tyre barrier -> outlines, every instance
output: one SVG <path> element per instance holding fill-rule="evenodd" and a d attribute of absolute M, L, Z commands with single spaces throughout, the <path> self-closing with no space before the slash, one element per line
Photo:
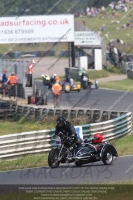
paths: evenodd
<path fill-rule="evenodd" d="M 0 160 L 5 159 L 18 158 L 16 157 L 27 155 L 48 152 L 50 151 L 54 144 L 54 139 L 51 138 L 54 134 L 55 129 L 51 129 L 49 130 L 43 130 L 27 132 L 12 134 L 4 136 L 0 136 L 0 145 L 1 143 L 0 150 Z M 102 134 L 104 138 L 104 141 L 108 141 L 110 140 L 119 138 L 131 133 L 132 125 L 132 113 L 126 113 L 114 119 L 103 122 L 81 125 L 84 139 L 87 138 L 91 141 L 92 136 L 97 132 Z"/>
<path fill-rule="evenodd" d="M 12 103 L 11 108 L 15 110 L 16 115 L 23 117 L 23 115 L 32 111 L 32 114 L 30 115 L 35 115 L 31 117 L 36 117 L 36 112 L 37 114 L 38 112 L 37 117 L 42 117 L 43 115 L 48 116 L 48 117 L 53 116 L 57 117 L 62 115 L 63 116 L 66 118 L 74 118 L 83 117 L 83 116 L 88 118 L 89 121 L 90 119 L 92 123 L 98 123 L 98 122 L 110 120 L 118 117 L 122 115 L 127 113 L 128 112 L 120 111 L 122 112 L 112 111 L 108 111 L 93 109 L 68 109 L 70 110 L 66 109 L 46 108 L 39 107 L 39 104 L 38 106 L 32 105 L 27 106 L 23 106 L 15 104 L 13 104 Z M 24 111 L 25 109 L 25 113 Z"/>
<path fill-rule="evenodd" d="M 32 105 L 24 106 L 18 105 L 14 103 L 5 101 L 6 102 L 0 102 L 0 110 L 1 108 L 4 113 L 4 109 L 11 111 L 9 110 L 12 109 L 12 117 L 16 116 L 23 117 L 26 115 L 26 116 L 36 119 L 43 118 L 47 116 L 48 117 L 52 116 L 57 117 L 62 115 L 63 116 L 66 118 L 71 118 L 71 119 L 83 117 L 87 118 L 89 123 L 98 123 L 98 122 L 110 120 L 118 117 L 122 115 L 127 113 L 128 112 L 120 111 L 122 112 L 112 111 L 108 111 L 93 109 L 94 110 L 90 109 L 58 109 L 52 108 L 54 109 L 46 108 L 45 108 L 39 105 L 35 105 L 37 106 L 30 104 Z M 5 114 L 6 116 L 6 111 Z M 2 114 L 1 117 L 2 119 Z M 4 115 L 3 116 L 4 118 Z"/>
<path fill-rule="evenodd" d="M 55 51 L 53 50 L 47 50 L 45 51 L 32 51 L 28 52 L 30 51 L 25 52 L 27 51 L 23 52 L 14 52 L 9 55 L 4 54 L 0 54 L 2 58 L 3 57 L 5 59 L 7 58 L 10 59 L 8 58 L 12 59 L 16 59 L 17 57 L 17 59 L 21 57 L 22 56 L 27 55 L 25 54 L 32 55 L 34 56 L 32 57 L 36 57 L 51 56 L 55 56 Z"/>

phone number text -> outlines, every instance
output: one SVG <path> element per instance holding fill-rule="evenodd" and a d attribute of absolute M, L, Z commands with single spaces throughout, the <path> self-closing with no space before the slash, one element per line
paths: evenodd
<path fill-rule="evenodd" d="M 34 33 L 34 30 L 32 29 L 25 30 L 21 29 L 16 29 L 18 30 L 2 30 L 1 29 L 0 34 L 24 34 L 28 33 L 29 34 Z"/>

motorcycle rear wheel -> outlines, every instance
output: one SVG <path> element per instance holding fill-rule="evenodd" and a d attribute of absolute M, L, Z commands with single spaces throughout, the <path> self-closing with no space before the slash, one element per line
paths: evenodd
<path fill-rule="evenodd" d="M 48 163 L 49 167 L 53 168 L 57 168 L 58 167 L 60 162 L 58 161 L 57 161 L 59 153 L 59 150 L 57 149 L 53 149 L 49 152 L 48 159 Z"/>
<path fill-rule="evenodd" d="M 107 148 L 104 153 L 102 159 L 102 160 L 105 166 L 106 165 L 111 165 L 113 161 L 113 154 L 110 148 Z"/>

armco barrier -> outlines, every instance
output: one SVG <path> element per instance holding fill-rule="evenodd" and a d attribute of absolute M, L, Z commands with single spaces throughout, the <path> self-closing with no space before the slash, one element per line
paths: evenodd
<path fill-rule="evenodd" d="M 0 158 L 3 159 L 15 158 L 18 156 L 22 156 L 30 154 L 42 153 L 47 152 L 51 149 L 54 144 L 54 140 L 50 137 L 54 135 L 54 129 L 50 129 L 52 130 L 46 130 L 27 132 L 21 133 L 3 136 L 0 136 Z M 132 125 L 132 113 L 127 113 L 119 117 L 112 120 L 106 121 L 104 122 L 91 124 L 81 125 L 83 130 L 83 135 L 84 139 L 86 138 L 91 139 L 92 135 L 97 132 L 102 134 L 104 137 L 104 141 L 110 140 L 124 136 L 130 133 L 131 133 Z"/>

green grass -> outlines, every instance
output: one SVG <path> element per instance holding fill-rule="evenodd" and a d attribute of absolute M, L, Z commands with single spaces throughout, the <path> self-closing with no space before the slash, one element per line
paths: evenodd
<path fill-rule="evenodd" d="M 99 70 L 101 71 L 88 71 L 87 73 L 89 77 L 89 79 L 93 79 L 91 80 L 101 78 L 105 78 L 110 76 L 110 73 L 109 72 L 104 70 Z"/>
<path fill-rule="evenodd" d="M 93 79 L 106 78 L 110 76 L 117 75 L 115 74 L 119 75 L 123 75 L 122 74 L 119 69 L 115 67 L 108 62 L 107 63 L 107 69 L 105 69 L 107 70 L 103 69 L 99 71 L 95 70 L 88 70 L 87 73 L 90 79 L 93 80 Z"/>
<path fill-rule="evenodd" d="M 33 120 L 31 121 L 26 121 L 23 123 L 16 122 L 4 121 L 0 121 L 0 136 L 10 134 L 25 132 L 39 130 L 49 129 L 54 127 L 55 124 L 54 121 L 44 122 L 43 120 L 43 123 L 37 123 Z"/>
<path fill-rule="evenodd" d="M 101 82 L 101 84 L 99 80 L 99 87 L 107 88 L 117 90 L 121 90 L 126 91 L 133 92 L 133 79 L 124 79 L 126 80 L 113 81 L 105 82 Z"/>
<path fill-rule="evenodd" d="M 41 167 L 46 166 L 48 165 L 47 160 L 48 154 L 46 153 L 42 153 L 44 154 L 36 155 L 26 155 L 22 157 L 18 158 L 14 160 L 4 160 L 0 161 L 0 171 L 8 171 L 18 169 L 28 168 Z"/>
<path fill-rule="evenodd" d="M 132 19 L 132 17 L 128 17 L 129 12 L 127 13 L 120 11 L 119 10 L 120 18 L 111 18 L 111 9 L 107 8 L 106 11 L 108 12 L 106 12 L 108 16 L 102 19 L 103 18 L 98 18 L 100 17 L 100 13 L 97 17 L 91 18 L 89 18 L 85 16 L 81 18 L 80 17 L 76 18 L 76 22 L 77 20 L 80 24 L 83 19 L 85 22 L 85 26 L 94 31 L 97 32 L 102 25 L 103 24 L 105 24 L 105 31 L 100 35 L 108 42 L 113 39 L 115 40 L 118 38 L 122 39 L 126 45 L 116 45 L 121 51 L 126 52 L 133 53 L 133 49 L 132 46 L 133 42 L 132 38 L 133 32 L 133 28 L 122 29 L 118 29 L 118 30 L 115 28 L 122 26 L 120 25 L 125 24 Z M 118 24 L 112 24 L 111 21 L 113 20 L 118 20 L 121 22 Z M 108 38 L 105 37 L 105 36 L 108 32 Z M 130 6 L 132 5 L 130 4 L 129 4 Z M 130 11 L 131 13 L 133 12 L 131 11 Z M 129 36 L 126 35 L 129 34 Z"/>
<path fill-rule="evenodd" d="M 107 63 L 107 70 L 110 74 L 111 76 L 115 74 L 120 75 L 122 74 L 120 70 L 113 65 L 108 62 Z"/>
<path fill-rule="evenodd" d="M 56 116 L 52 117 L 48 116 L 50 117 L 44 117 L 44 119 L 40 120 L 29 119 L 21 117 L 22 118 L 15 120 L 17 121 L 7 121 L 1 120 L 0 123 L 0 136 L 10 134 L 25 132 L 34 131 L 40 130 L 51 129 L 55 127 L 57 117 Z M 80 117 L 75 119 L 66 119 L 68 120 L 75 125 L 80 125 L 89 123 L 88 122 L 88 116 L 87 118 L 86 116 L 81 119 Z"/>
<path fill-rule="evenodd" d="M 0 53 L 4 53 L 8 51 L 11 47 L 12 49 L 12 51 L 15 52 L 27 52 L 42 51 L 55 50 L 55 56 L 59 56 L 60 52 L 60 50 L 68 50 L 68 44 L 66 43 L 58 43 L 57 45 L 53 46 L 52 44 L 46 43 L 38 43 L 36 44 L 31 44 L 28 48 L 28 45 L 26 44 L 18 44 L 14 45 L 8 44 L 0 44 Z"/>
<path fill-rule="evenodd" d="M 111 141 L 111 142 L 116 148 L 118 152 L 118 155 L 121 156 L 129 155 L 133 155 L 133 148 L 131 148 L 133 145 L 133 134 L 129 135 L 128 135 L 124 137 L 120 138 L 116 140 Z"/>

